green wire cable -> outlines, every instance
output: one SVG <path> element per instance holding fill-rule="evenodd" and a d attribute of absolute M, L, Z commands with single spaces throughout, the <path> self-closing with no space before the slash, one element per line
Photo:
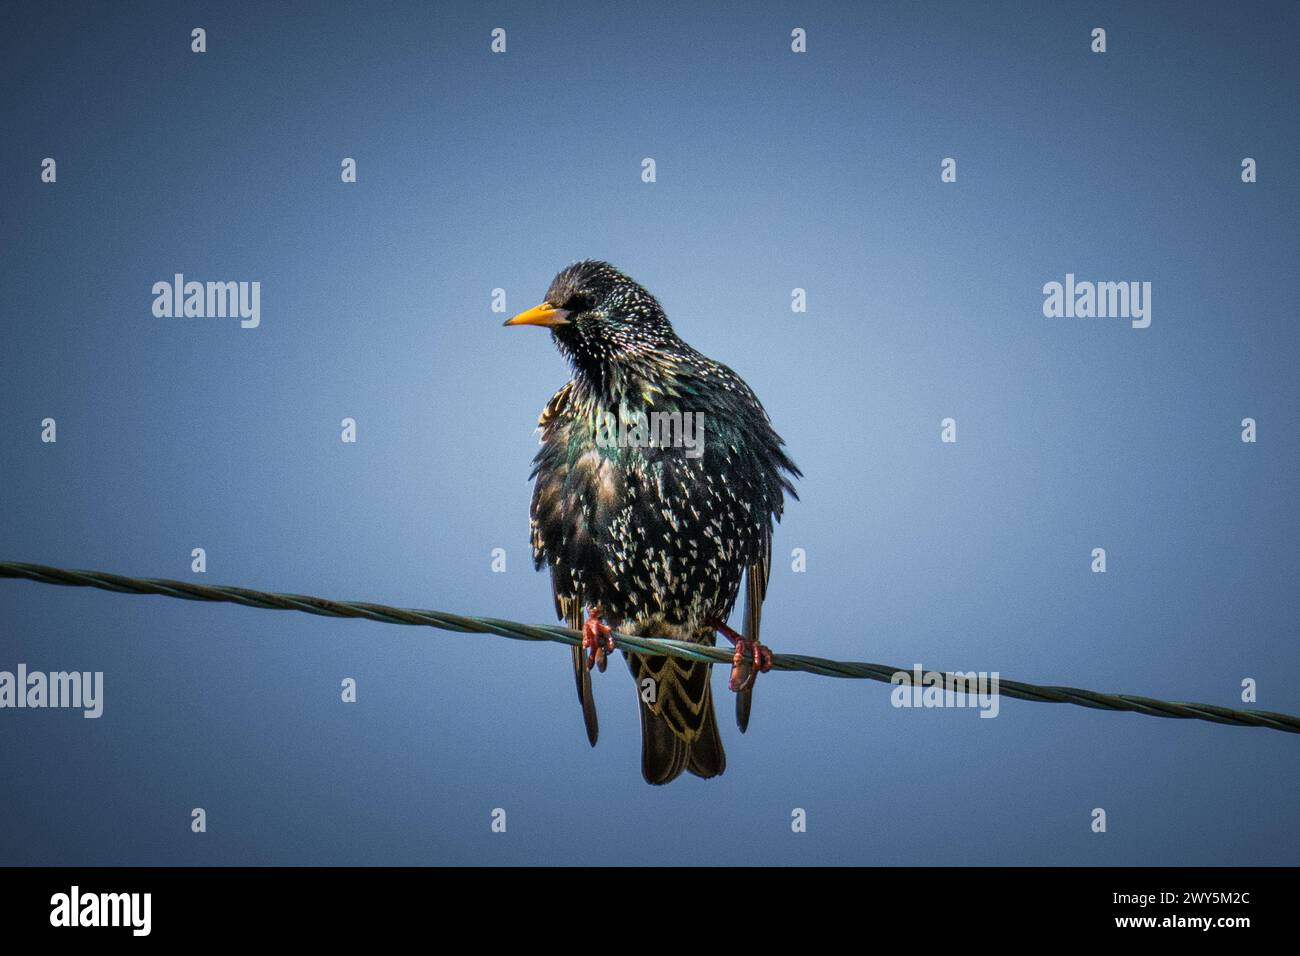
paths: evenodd
<path fill-rule="evenodd" d="M 95 588 L 127 594 L 152 594 L 188 600 L 233 603 L 255 608 L 289 610 L 330 617 L 359 618 L 383 623 L 426 626 L 454 632 L 493 634 L 517 640 L 546 641 L 573 645 L 581 643 L 581 632 L 555 625 L 530 625 L 501 619 L 464 616 L 440 611 L 394 607 L 375 603 L 333 600 L 317 597 L 163 579 L 128 577 L 99 571 L 71 570 L 30 563 L 0 562 L 0 578 L 14 578 L 49 584 Z M 1133 712 L 1156 717 L 1203 720 L 1232 726 L 1259 727 L 1300 734 L 1300 717 L 1274 712 L 1232 709 L 1208 704 L 1167 701 L 1132 695 L 1110 694 L 1070 687 L 1038 685 L 1002 679 L 996 692 L 1005 697 L 1045 703 L 1064 703 L 1104 710 Z M 866 662 L 844 662 L 809 656 L 773 654 L 773 670 L 798 671 L 825 676 L 893 683 L 892 677 L 904 669 Z M 623 650 L 730 665 L 733 656 L 728 650 L 681 641 L 614 633 L 615 645 Z M 965 684 L 951 672 L 944 673 L 945 689 L 961 691 Z"/>

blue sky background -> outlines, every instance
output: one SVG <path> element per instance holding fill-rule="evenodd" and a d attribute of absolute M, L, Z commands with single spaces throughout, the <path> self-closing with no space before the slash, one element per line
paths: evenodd
<path fill-rule="evenodd" d="M 1000 671 L 1004 677 L 1238 706 L 1242 678 L 1258 680 L 1260 708 L 1298 713 L 1296 411 L 1300 10 L 1294 3 L 894 4 L 28 4 L 11 8 L 0 41 L 0 558 L 186 579 L 192 547 L 207 548 L 207 581 L 544 622 L 553 619 L 548 581 L 530 566 L 527 513 L 536 414 L 568 373 L 545 334 L 500 328 L 490 290 L 506 288 L 511 312 L 538 302 L 556 270 L 578 257 L 609 258 L 658 295 L 683 338 L 736 369 L 759 393 L 807 477 L 779 530 L 764 633 L 774 650 L 893 664 Z M 652 789 L 641 782 L 634 687 L 621 662 L 598 680 L 602 742 L 587 747 L 563 648 L 441 632 L 0 581 L 0 668 L 104 670 L 105 714 L 0 711 L 0 864 L 429 863 L 1300 864 L 1300 740 L 1277 733 L 1004 700 L 1000 716 L 892 709 L 886 686 L 781 673 L 761 679 L 749 734 L 736 733 L 723 670 L 714 673 L 729 761 L 725 777 Z M 1041 287 L 1065 277 L 1153 282 L 1153 324 L 1043 318 Z M 151 285 L 178 272 L 199 280 L 260 280 L 263 323 L 153 317 Z M 339 681 L 356 677 L 360 702 L 340 704 Z M 958 420 L 957 445 L 939 443 L 940 419 Z M 792 27 L 807 28 L 808 54 L 789 52 Z M 1089 52 L 1092 27 L 1108 29 L 1108 53 Z M 38 181 L 43 157 L 57 158 L 58 184 Z M 1089 573 L 1092 548 L 1107 548 L 1109 572 Z M 1239 181 L 1244 156 L 1259 160 L 1259 183 Z M 357 158 L 358 183 L 339 182 L 342 157 Z M 208 53 L 190 53 L 192 27 L 207 28 Z M 58 444 L 38 440 L 43 417 L 58 420 Z M 338 440 L 343 417 L 358 420 L 358 444 Z M 1244 416 L 1258 419 L 1258 444 L 1239 441 Z M 508 29 L 508 53 L 488 52 L 495 26 Z M 493 807 L 508 810 L 507 834 L 488 831 Z M 790 313 L 791 288 L 807 289 L 808 313 Z M 939 162 L 957 158 L 958 183 L 940 183 Z M 1107 809 L 1108 833 L 1090 832 L 1091 808 Z M 195 806 L 208 810 L 208 833 L 189 832 Z M 508 573 L 490 573 L 494 547 L 507 548 Z M 640 182 L 641 158 L 657 160 L 658 182 Z M 793 807 L 807 810 L 808 833 L 790 832 Z M 807 573 L 790 572 L 794 547 L 807 549 Z"/>

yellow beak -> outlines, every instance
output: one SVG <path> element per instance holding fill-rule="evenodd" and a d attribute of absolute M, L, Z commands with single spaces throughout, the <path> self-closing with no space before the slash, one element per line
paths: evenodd
<path fill-rule="evenodd" d="M 504 323 L 505 326 L 526 325 L 533 325 L 550 327 L 569 324 L 569 311 L 554 308 L 548 303 L 544 302 L 511 318 Z"/>

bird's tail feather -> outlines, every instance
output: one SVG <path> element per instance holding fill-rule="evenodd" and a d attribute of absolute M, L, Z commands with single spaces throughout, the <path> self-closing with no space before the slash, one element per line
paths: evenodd
<path fill-rule="evenodd" d="M 635 679 L 640 708 L 642 739 L 642 768 L 645 781 L 659 786 L 675 780 L 685 770 L 702 778 L 710 778 L 725 772 L 726 759 L 714 711 L 710 682 L 711 665 L 674 658 L 630 654 L 627 661 Z"/>

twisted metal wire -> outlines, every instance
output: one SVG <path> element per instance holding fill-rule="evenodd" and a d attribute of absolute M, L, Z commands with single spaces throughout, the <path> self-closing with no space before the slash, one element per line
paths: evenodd
<path fill-rule="evenodd" d="M 493 634 L 517 640 L 558 642 L 572 645 L 581 643 L 581 632 L 557 625 L 532 625 L 500 619 L 465 616 L 434 610 L 403 608 L 367 602 L 339 601 L 318 597 L 164 579 L 128 577 L 100 571 L 64 569 L 30 563 L 0 562 L 0 578 L 17 578 L 48 584 L 95 588 L 128 594 L 151 594 L 196 601 L 227 602 L 255 608 L 298 611 L 327 617 L 360 618 L 383 623 L 426 626 L 455 632 Z M 1155 717 L 1202 720 L 1234 726 L 1265 728 L 1300 734 L 1300 717 L 1276 712 L 1234 709 L 1208 704 L 1168 701 L 1133 695 L 1111 694 L 1071 687 L 1038 685 L 1000 678 L 997 692 L 1005 697 L 1045 703 L 1061 703 L 1112 711 L 1128 711 Z M 875 663 L 838 661 L 803 655 L 773 654 L 772 663 L 774 670 L 799 671 L 826 676 L 894 683 L 893 676 L 910 670 Z M 613 633 L 616 646 L 623 650 L 723 664 L 733 661 L 729 650 L 681 641 Z M 946 671 L 943 689 L 961 692 L 966 685 L 964 679 Z"/>

